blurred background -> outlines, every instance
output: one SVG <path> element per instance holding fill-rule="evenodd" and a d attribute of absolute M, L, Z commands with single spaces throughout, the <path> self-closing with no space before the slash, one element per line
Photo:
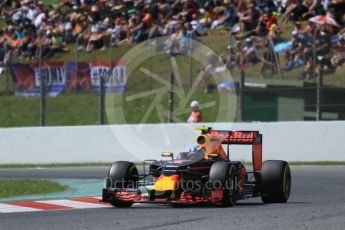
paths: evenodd
<path fill-rule="evenodd" d="M 316 120 L 345 120 L 345 64 L 345 0 L 320 1 L 316 0 L 215 0 L 211 1 L 195 0 L 162 1 L 76 0 L 56 1 L 16 0 L 10 1 L 2 0 L 0 10 L 0 127 L 84 125 L 91 125 L 120 123 L 125 121 L 107 120 L 105 100 L 108 94 L 122 99 L 121 111 L 126 117 L 126 123 L 153 123 L 186 122 L 190 112 L 189 103 L 193 100 L 200 101 L 204 122 L 233 121 L 293 121 Z M 141 61 L 133 68 L 120 59 L 139 43 L 143 49 Z M 200 52 L 201 44 L 213 50 L 216 54 L 204 53 L 207 63 L 200 63 L 192 57 Z M 224 106 L 220 103 L 226 97 L 227 107 L 235 110 L 236 117 L 219 116 Z M 194 85 L 195 89 L 186 105 L 182 103 L 179 90 L 187 94 Z M 156 97 L 157 88 L 161 90 L 158 107 L 149 111 Z M 155 43 L 155 38 L 163 36 L 167 38 L 162 44 Z M 226 72 L 229 78 L 216 78 Z M 202 81 L 196 81 L 202 72 Z M 162 89 L 162 80 L 168 82 Z"/>

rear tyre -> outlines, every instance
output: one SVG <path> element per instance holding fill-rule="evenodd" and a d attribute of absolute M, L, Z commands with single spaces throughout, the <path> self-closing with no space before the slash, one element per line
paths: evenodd
<path fill-rule="evenodd" d="M 284 161 L 273 160 L 269 160 L 264 162 L 261 176 L 262 176 L 262 201 L 265 203 L 285 203 L 289 199 L 291 188 L 291 172 L 288 163 Z"/>
<path fill-rule="evenodd" d="M 107 184 L 107 188 L 126 188 L 135 189 L 137 188 L 138 178 L 138 171 L 136 167 L 133 163 L 125 161 L 117 161 L 112 164 L 110 168 L 108 173 Z M 129 201 L 124 201 L 115 199 L 111 199 L 110 202 L 113 206 L 118 207 L 123 207 L 123 208 L 132 206 L 133 202 Z"/>
<path fill-rule="evenodd" d="M 222 203 L 224 207 L 231 207 L 235 205 L 237 196 L 236 191 L 236 177 L 237 171 L 236 166 L 227 162 L 215 162 L 212 166 L 209 173 L 209 185 L 214 189 L 222 189 L 223 191 L 223 198 Z"/>

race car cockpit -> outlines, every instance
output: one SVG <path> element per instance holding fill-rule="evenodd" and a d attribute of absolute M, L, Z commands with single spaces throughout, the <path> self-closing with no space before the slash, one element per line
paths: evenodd
<path fill-rule="evenodd" d="M 200 160 L 205 159 L 205 156 L 206 152 L 204 148 L 201 148 L 197 146 L 193 146 L 195 147 L 191 147 L 188 152 L 183 152 L 179 153 L 176 159 L 179 160 Z"/>

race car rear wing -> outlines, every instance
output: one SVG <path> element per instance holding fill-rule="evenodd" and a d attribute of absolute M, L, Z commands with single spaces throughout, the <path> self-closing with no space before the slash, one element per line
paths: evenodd
<path fill-rule="evenodd" d="M 262 134 L 259 133 L 259 131 L 241 131 L 219 130 L 214 130 L 210 127 L 201 127 L 195 129 L 200 130 L 203 135 L 208 135 L 212 138 L 210 140 L 219 141 L 223 144 L 227 144 L 228 146 L 233 144 L 244 145 L 252 145 L 252 150 L 253 172 L 262 171 Z"/>
<path fill-rule="evenodd" d="M 208 134 L 210 135 L 212 139 L 223 142 L 221 143 L 224 144 L 240 144 L 247 145 L 262 144 L 262 134 L 259 133 L 259 131 L 240 131 L 220 130 L 214 130 L 210 127 L 199 127 L 195 129 L 197 130 L 201 130 L 202 135 L 203 134 Z"/>

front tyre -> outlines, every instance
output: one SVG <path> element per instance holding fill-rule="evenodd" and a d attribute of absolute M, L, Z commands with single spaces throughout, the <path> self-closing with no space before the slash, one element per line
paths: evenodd
<path fill-rule="evenodd" d="M 236 191 L 236 175 L 237 173 L 236 166 L 227 162 L 222 162 L 218 161 L 220 162 L 215 162 L 212 166 L 209 173 L 209 184 L 215 189 L 223 189 L 223 196 L 222 203 L 224 207 L 231 207 L 235 205 L 237 196 Z"/>
<path fill-rule="evenodd" d="M 109 170 L 107 179 L 107 183 L 106 187 L 109 188 L 115 188 L 124 189 L 128 188 L 131 189 L 135 189 L 137 188 L 138 178 L 138 171 L 134 163 L 125 161 L 117 161 L 112 164 Z M 118 207 L 124 208 L 132 206 L 133 202 L 129 201 L 124 201 L 115 199 L 111 199 L 110 202 L 113 206 Z"/>
<path fill-rule="evenodd" d="M 289 198 L 291 190 L 291 173 L 289 165 L 286 161 L 271 160 L 263 162 L 262 175 L 261 173 L 262 179 L 262 201 L 265 203 L 286 203 Z"/>

